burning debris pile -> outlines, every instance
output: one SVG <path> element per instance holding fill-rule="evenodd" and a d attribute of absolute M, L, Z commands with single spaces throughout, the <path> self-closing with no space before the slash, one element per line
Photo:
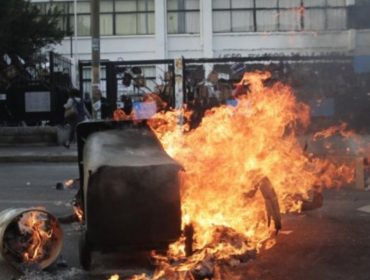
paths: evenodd
<path fill-rule="evenodd" d="M 25 271 L 29 269 L 43 269 L 50 265 L 57 257 L 61 249 L 62 243 L 62 231 L 55 217 L 44 210 L 40 209 L 26 209 L 20 208 L 18 209 L 7 209 L 0 213 L 0 238 L 1 252 L 4 259 L 21 271 Z"/>

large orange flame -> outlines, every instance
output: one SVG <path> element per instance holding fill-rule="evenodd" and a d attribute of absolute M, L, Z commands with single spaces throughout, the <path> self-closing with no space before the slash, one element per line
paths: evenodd
<path fill-rule="evenodd" d="M 35 211 L 31 211 L 24 214 L 22 218 L 20 219 L 19 224 L 20 229 L 27 232 L 31 236 L 28 242 L 27 251 L 23 255 L 25 261 L 29 263 L 36 262 L 44 257 L 44 246 L 49 242 L 51 238 L 53 233 L 53 229 L 46 229 L 45 224 L 45 220 L 41 214 Z"/>
<path fill-rule="evenodd" d="M 225 106 L 208 110 L 199 127 L 189 132 L 187 124 L 179 128 L 178 124 L 187 118 L 187 114 L 182 111 L 159 113 L 149 123 L 162 143 L 167 153 L 183 165 L 185 170 L 181 175 L 183 184 L 181 189 L 182 195 L 183 228 L 190 224 L 194 227 L 193 246 L 194 254 L 179 266 L 173 267 L 164 262 L 153 279 L 160 279 L 170 271 L 179 273 L 177 279 L 188 279 L 186 273 L 196 267 L 200 261 L 228 259 L 232 255 L 242 254 L 250 250 L 257 250 L 263 246 L 268 249 L 274 245 L 273 228 L 268 226 L 264 197 L 257 189 L 260 178 L 267 178 L 273 187 L 282 213 L 300 210 L 301 200 L 309 198 L 309 194 L 313 189 L 320 190 L 325 187 L 329 188 L 350 182 L 354 177 L 353 167 L 331 162 L 324 158 L 320 158 L 306 152 L 296 133 L 304 131 L 310 123 L 310 115 L 309 106 L 298 101 L 289 86 L 278 83 L 268 87 L 263 82 L 271 76 L 267 71 L 257 73 L 245 73 L 243 78 L 237 86 L 248 83 L 248 93 L 239 97 L 237 107 Z M 171 259 L 186 258 L 185 237 L 170 248 Z M 324 133 L 315 137 L 328 135 Z"/>
<path fill-rule="evenodd" d="M 337 186 L 343 181 L 347 182 L 353 179 L 353 169 L 345 166 L 339 166 L 304 152 L 301 144 L 298 140 L 297 131 L 301 131 L 309 125 L 310 119 L 309 106 L 297 101 L 290 87 L 279 83 L 269 87 L 264 86 L 264 81 L 271 76 L 269 72 L 245 73 L 240 85 L 249 82 L 250 90 L 248 94 L 239 98 L 237 107 L 225 106 L 214 108 L 205 115 L 199 128 L 192 131 L 178 131 L 176 124 L 179 118 L 179 112 L 156 115 L 157 119 L 166 119 L 160 126 L 156 120 L 152 125 L 167 152 L 184 166 L 187 171 L 183 173 L 182 204 L 183 216 L 195 226 L 195 243 L 197 249 L 203 248 L 212 242 L 216 230 L 220 227 L 227 227 L 246 237 L 249 243 L 239 248 L 241 252 L 247 248 L 256 247 L 264 240 L 270 237 L 272 229 L 267 228 L 263 198 L 259 193 L 252 197 L 245 195 L 254 190 L 256 173 L 262 174 L 270 180 L 276 191 L 282 212 L 298 211 L 300 202 L 295 197 L 308 198 L 309 191 L 318 186 L 319 188 Z M 215 244 L 214 249 L 220 258 L 237 252 L 227 244 Z"/>

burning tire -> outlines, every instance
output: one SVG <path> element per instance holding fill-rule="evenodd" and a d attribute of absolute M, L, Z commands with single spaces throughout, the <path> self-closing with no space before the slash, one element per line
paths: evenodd
<path fill-rule="evenodd" d="M 61 251 L 63 238 L 62 230 L 56 218 L 45 210 L 39 209 L 11 208 L 0 212 L 0 246 L 1 254 L 5 260 L 19 270 L 23 271 L 32 267 L 36 269 L 44 269 L 53 263 L 56 259 Z"/>

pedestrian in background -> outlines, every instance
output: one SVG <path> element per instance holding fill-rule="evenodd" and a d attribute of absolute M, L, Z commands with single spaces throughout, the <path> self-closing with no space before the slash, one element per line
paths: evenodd
<path fill-rule="evenodd" d="M 84 95 L 84 101 L 86 108 L 90 114 L 91 116 L 92 112 L 92 101 L 91 96 L 89 92 L 85 92 Z"/>
<path fill-rule="evenodd" d="M 72 89 L 70 92 L 70 96 L 65 105 L 64 103 L 64 108 L 67 109 L 71 108 L 72 106 L 76 106 L 77 112 L 77 114 L 71 117 L 66 119 L 66 122 L 69 124 L 70 128 L 69 136 L 68 140 L 64 143 L 62 144 L 67 148 L 69 148 L 71 143 L 75 142 L 75 137 L 77 124 L 87 119 L 91 119 L 91 115 L 88 111 L 82 98 L 82 96 L 81 92 L 77 89 Z"/>
<path fill-rule="evenodd" d="M 112 118 L 113 112 L 113 108 L 107 98 L 103 96 L 102 92 L 99 89 L 100 94 L 101 110 L 101 119 L 108 119 Z"/>

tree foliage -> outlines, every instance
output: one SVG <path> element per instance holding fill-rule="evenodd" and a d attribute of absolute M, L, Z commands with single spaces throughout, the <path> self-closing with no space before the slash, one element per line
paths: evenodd
<path fill-rule="evenodd" d="M 27 61 L 35 54 L 51 47 L 52 45 L 60 43 L 65 36 L 70 35 L 59 27 L 59 18 L 62 12 L 55 8 L 50 8 L 45 13 L 37 6 L 26 0 L 0 0 L 0 61 L 6 53 L 11 57 L 15 57 L 18 56 Z"/>

